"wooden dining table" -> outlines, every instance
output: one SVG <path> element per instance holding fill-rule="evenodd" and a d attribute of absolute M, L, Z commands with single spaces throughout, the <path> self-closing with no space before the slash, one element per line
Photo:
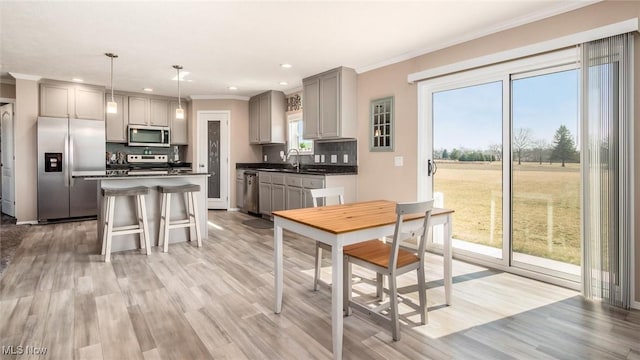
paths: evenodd
<path fill-rule="evenodd" d="M 332 273 L 332 325 L 333 359 L 342 359 L 343 321 L 343 246 L 378 238 L 393 235 L 397 216 L 395 212 L 396 203 L 392 201 L 378 200 L 340 205 L 277 211 L 272 212 L 274 223 L 274 261 L 275 283 L 275 313 L 281 313 L 283 300 L 283 230 L 285 229 L 318 241 L 331 245 Z M 445 301 L 447 305 L 451 304 L 452 271 L 451 242 L 453 209 L 433 208 L 430 226 L 444 225 L 443 244 Z M 411 216 L 408 221 L 419 221 L 424 215 Z"/>

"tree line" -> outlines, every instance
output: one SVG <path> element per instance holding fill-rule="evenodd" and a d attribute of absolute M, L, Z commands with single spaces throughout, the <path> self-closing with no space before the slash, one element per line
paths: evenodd
<path fill-rule="evenodd" d="M 532 130 L 528 128 L 519 128 L 514 131 L 513 142 L 513 159 L 520 165 L 523 161 L 528 162 L 548 163 L 559 162 L 563 168 L 566 163 L 574 163 L 579 162 L 579 152 L 576 148 L 574 139 L 570 131 L 565 125 L 561 125 L 555 132 L 552 143 L 548 143 L 545 139 L 535 139 Z M 488 148 L 483 150 L 473 149 L 444 149 L 434 150 L 434 158 L 458 161 L 501 161 L 502 147 L 500 144 L 492 144 Z"/>

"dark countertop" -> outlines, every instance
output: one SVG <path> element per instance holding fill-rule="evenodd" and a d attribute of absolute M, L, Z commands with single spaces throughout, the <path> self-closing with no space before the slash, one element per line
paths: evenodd
<path fill-rule="evenodd" d="M 85 172 L 74 172 L 72 175 L 73 178 L 82 178 L 86 180 L 122 179 L 145 178 L 160 178 L 175 177 L 198 176 L 210 176 L 210 173 L 186 171 L 171 171 L 167 173 L 146 174 L 142 174 L 122 172 L 94 171 L 89 171 Z"/>
<path fill-rule="evenodd" d="M 278 172 L 308 175 L 325 175 L 329 176 L 342 175 L 357 175 L 357 166 L 339 165 L 311 164 L 304 164 L 300 167 L 300 171 L 298 173 L 289 163 L 236 163 L 236 169 L 261 171 Z"/>

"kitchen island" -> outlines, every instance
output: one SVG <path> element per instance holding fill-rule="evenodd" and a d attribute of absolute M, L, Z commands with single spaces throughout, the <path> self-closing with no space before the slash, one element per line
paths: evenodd
<path fill-rule="evenodd" d="M 167 186 L 187 184 L 195 184 L 200 185 L 200 192 L 196 194 L 198 205 L 197 212 L 200 219 L 200 231 L 205 241 L 207 237 L 207 181 L 208 173 L 170 171 L 162 173 L 133 174 L 120 172 L 75 172 L 72 177 L 96 181 L 96 187 L 98 203 L 98 213 L 97 224 L 98 236 L 97 240 L 100 247 L 102 242 L 102 234 L 104 226 L 104 220 L 102 212 L 103 204 L 102 187 L 117 188 L 140 186 L 147 186 L 151 190 L 146 197 L 146 206 L 150 236 L 150 242 L 152 246 L 157 246 L 158 242 L 161 207 L 161 194 L 157 191 L 157 186 Z M 119 197 L 116 201 L 114 226 L 130 225 L 137 223 L 136 218 L 134 197 Z M 112 252 L 137 249 L 139 234 L 129 234 L 115 237 L 112 243 Z M 186 210 L 185 201 L 179 197 L 174 195 L 171 204 L 171 219 L 186 218 Z M 170 243 L 183 242 L 189 240 L 189 228 L 171 229 L 170 236 Z"/>

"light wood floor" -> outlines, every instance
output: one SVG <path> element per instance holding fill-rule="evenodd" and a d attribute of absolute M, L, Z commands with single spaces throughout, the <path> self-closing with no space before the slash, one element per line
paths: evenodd
<path fill-rule="evenodd" d="M 331 358 L 330 290 L 326 287 L 317 292 L 312 291 L 313 245 L 311 241 L 285 233 L 285 290 L 283 312 L 279 315 L 273 314 L 272 229 L 259 230 L 242 225 L 249 215 L 231 212 L 209 212 L 209 237 L 200 250 L 187 243 L 171 245 L 168 254 L 159 253 L 157 247 L 149 257 L 133 251 L 113 254 L 112 263 L 103 263 L 98 251 L 94 221 L 32 227 L 0 283 L 0 345 L 47 347 L 47 359 L 323 359 Z M 640 311 L 627 312 L 584 301 L 573 291 L 460 262 L 454 261 L 454 304 L 443 307 L 442 257 L 430 254 L 427 260 L 428 274 L 429 324 L 419 327 L 417 316 L 404 306 L 400 342 L 393 342 L 388 331 L 357 313 L 344 320 L 344 357 L 348 359 L 509 359 L 640 359 Z M 416 301 L 414 274 L 409 274 L 401 282 L 403 296 Z M 375 292 L 370 284 L 363 282 L 356 287 L 358 293 Z M 330 278 L 327 266 L 323 278 Z"/>

